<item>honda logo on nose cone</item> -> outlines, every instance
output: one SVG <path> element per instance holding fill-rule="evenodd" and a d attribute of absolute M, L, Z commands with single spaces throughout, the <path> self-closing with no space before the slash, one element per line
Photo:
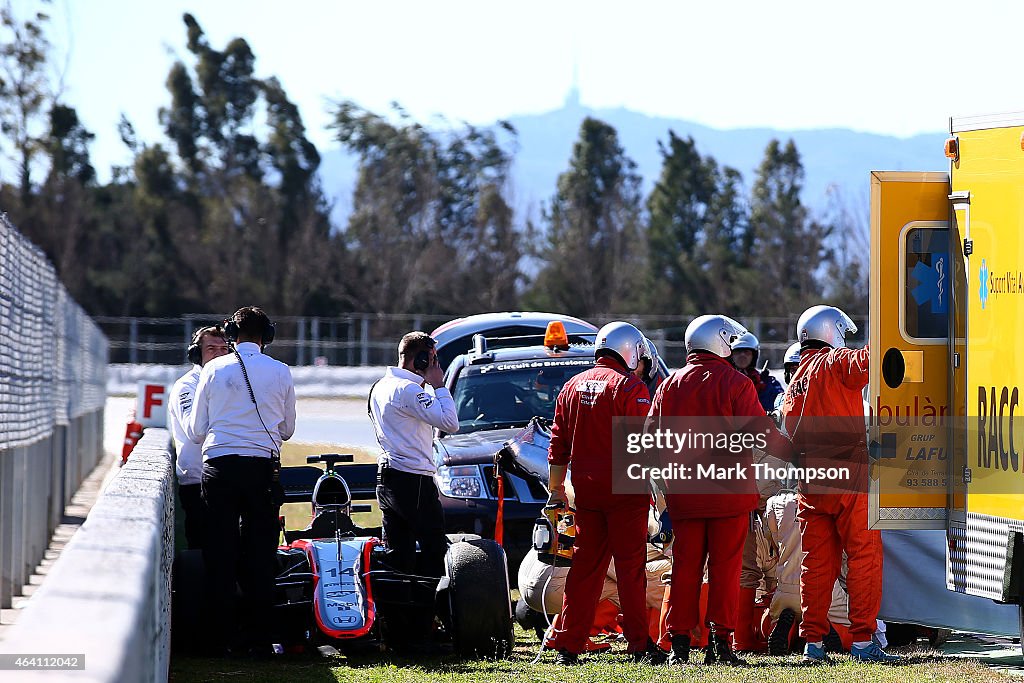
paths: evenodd
<path fill-rule="evenodd" d="M 333 622 L 338 625 L 343 625 L 356 623 L 359 619 L 355 616 L 350 615 L 348 616 L 336 616 L 332 618 Z"/>

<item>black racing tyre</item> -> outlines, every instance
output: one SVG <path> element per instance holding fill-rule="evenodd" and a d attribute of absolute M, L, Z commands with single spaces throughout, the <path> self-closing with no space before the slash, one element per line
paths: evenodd
<path fill-rule="evenodd" d="M 172 566 L 171 642 L 173 651 L 178 653 L 199 651 L 203 646 L 204 622 L 203 608 L 205 585 L 205 570 L 201 550 L 186 550 L 177 553 Z"/>
<path fill-rule="evenodd" d="M 933 629 L 928 629 L 926 634 L 929 645 L 933 648 L 940 648 L 945 644 L 952 633 L 951 629 L 943 628 L 931 628 Z"/>
<path fill-rule="evenodd" d="M 886 638 L 890 647 L 905 647 L 914 644 L 918 636 L 918 626 L 910 624 L 891 622 L 886 622 Z"/>
<path fill-rule="evenodd" d="M 446 569 L 449 580 L 448 590 L 453 642 L 456 650 L 462 657 L 505 658 L 510 657 L 514 644 L 512 611 L 506 557 L 501 547 L 489 539 L 475 539 L 451 544 L 446 557 Z"/>

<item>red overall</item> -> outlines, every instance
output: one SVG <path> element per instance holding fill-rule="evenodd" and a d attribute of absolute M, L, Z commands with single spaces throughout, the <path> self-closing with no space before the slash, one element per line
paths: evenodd
<path fill-rule="evenodd" d="M 801 597 L 802 619 L 799 633 L 807 642 L 820 642 L 829 631 L 828 613 L 832 600 L 833 586 L 840 573 L 843 550 L 847 552 L 850 631 L 854 642 L 868 642 L 876 629 L 876 618 L 880 608 L 882 585 L 882 544 L 880 532 L 868 530 L 868 501 L 866 491 L 852 487 L 848 490 L 817 491 L 808 489 L 801 492 L 798 517 L 805 556 L 801 566 Z M 868 381 L 868 349 L 822 349 L 802 351 L 800 364 L 786 393 L 782 409 L 787 430 L 793 437 L 794 445 L 807 465 L 820 465 L 831 460 L 863 466 L 867 463 L 866 439 L 862 390 Z"/>
<path fill-rule="evenodd" d="M 576 532 L 572 565 L 566 580 L 559 626 L 554 633 L 554 648 L 578 654 L 584 651 L 606 575 L 610 559 L 614 556 L 624 629 L 629 652 L 645 651 L 648 637 L 645 572 L 649 495 L 612 494 L 612 417 L 643 417 L 651 405 L 646 385 L 616 360 L 602 356 L 594 368 L 577 375 L 564 386 L 557 399 L 549 449 L 549 463 L 553 465 L 571 465 L 571 479 L 575 495 L 575 516 Z"/>
<path fill-rule="evenodd" d="M 724 637 L 736 629 L 743 547 L 749 524 L 749 513 L 757 507 L 759 499 L 755 480 L 731 484 L 727 493 L 694 493 L 668 494 L 666 498 L 675 538 L 672 577 L 667 629 L 673 635 L 689 634 L 699 623 L 699 606 L 705 563 L 708 569 L 708 599 L 705 625 L 714 625 L 716 633 Z M 768 450 L 774 455 L 788 461 L 791 455 L 791 445 L 776 429 L 760 405 L 754 385 L 723 358 L 710 353 L 699 352 L 688 354 L 686 367 L 674 373 L 659 388 L 652 402 L 652 427 L 671 424 L 660 418 L 681 417 L 712 417 L 751 418 L 730 422 L 734 427 L 753 434 L 759 432 L 767 434 Z M 732 455 L 732 461 L 752 472 L 752 452 L 747 448 L 743 453 Z M 709 451 L 707 460 L 718 455 L 718 451 Z"/>

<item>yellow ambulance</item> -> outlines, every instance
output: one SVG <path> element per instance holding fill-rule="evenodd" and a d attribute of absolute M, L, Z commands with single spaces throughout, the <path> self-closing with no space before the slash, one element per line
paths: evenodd
<path fill-rule="evenodd" d="M 876 529 L 945 529 L 947 590 L 1019 605 L 1024 594 L 1024 352 L 1024 178 L 1024 112 L 1004 115 L 952 118 L 944 152 L 949 161 L 949 173 L 874 172 L 871 177 L 870 342 L 872 358 L 869 389 L 871 453 L 873 458 L 871 524 Z"/>

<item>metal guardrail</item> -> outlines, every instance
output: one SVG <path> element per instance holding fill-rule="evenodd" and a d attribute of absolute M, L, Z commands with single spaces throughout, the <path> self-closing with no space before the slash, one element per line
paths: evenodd
<path fill-rule="evenodd" d="M 407 332 L 413 330 L 429 331 L 455 317 L 450 315 L 353 313 L 338 317 L 272 316 L 277 326 L 275 343 L 269 348 L 269 354 L 290 365 L 375 366 L 394 364 L 398 340 Z M 110 363 L 179 365 L 185 362 L 185 350 L 195 329 L 225 320 L 231 313 L 197 313 L 170 318 L 120 317 L 98 317 L 94 319 L 110 340 Z M 627 314 L 603 314 L 590 320 L 598 326 L 613 320 L 625 320 L 637 325 L 657 346 L 670 367 L 679 367 L 685 363 L 685 330 L 692 316 L 654 316 Z M 787 317 L 739 317 L 761 342 L 761 362 L 769 361 L 772 367 L 780 367 L 786 348 L 793 342 L 798 315 Z"/>
<path fill-rule="evenodd" d="M 361 313 L 338 317 L 307 317 L 270 315 L 277 326 L 275 341 L 268 353 L 292 366 L 312 365 L 377 366 L 393 363 L 398 341 L 405 332 L 417 329 L 430 330 L 448 320 L 450 316 L 379 314 Z M 219 323 L 230 316 L 231 312 L 188 314 L 175 318 L 113 317 L 102 316 L 93 318 L 110 340 L 110 363 L 148 363 L 174 365 L 185 363 L 185 351 L 194 331 L 201 327 Z"/>

